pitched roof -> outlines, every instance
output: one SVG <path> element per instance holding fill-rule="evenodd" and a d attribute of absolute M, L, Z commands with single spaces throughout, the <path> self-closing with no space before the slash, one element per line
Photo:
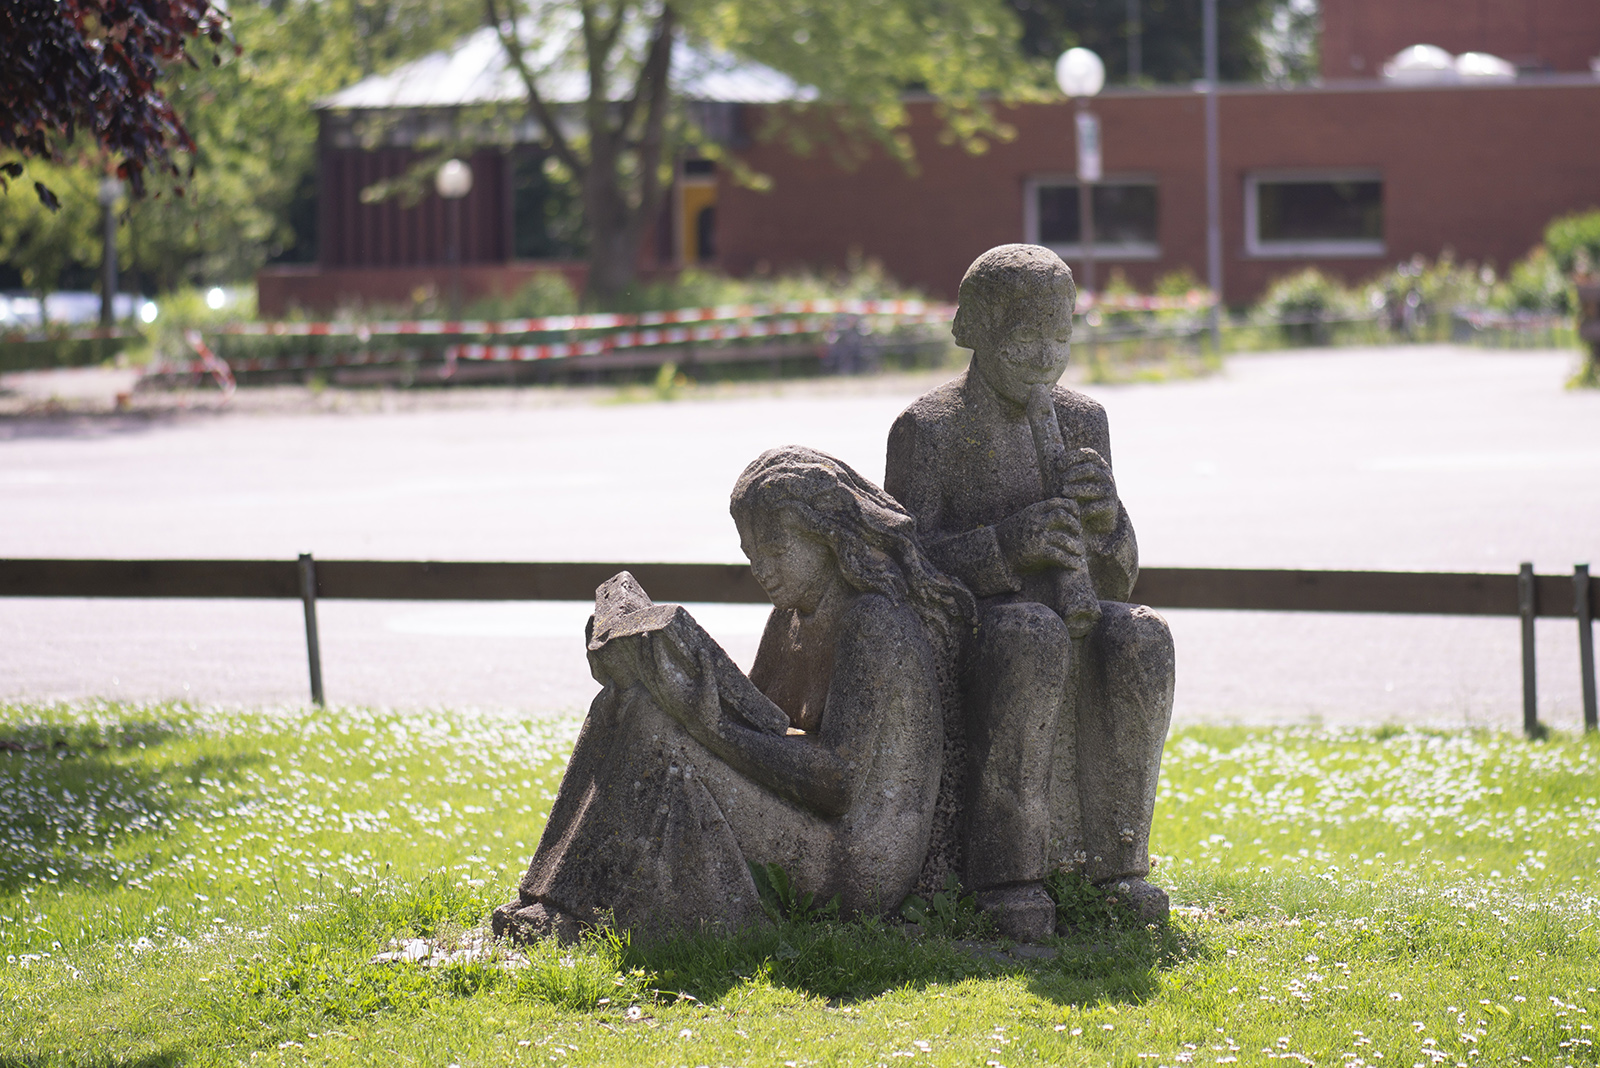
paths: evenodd
<path fill-rule="evenodd" d="M 509 62 L 493 27 L 483 27 L 458 41 L 451 49 L 431 53 L 384 74 L 372 75 L 317 102 L 322 109 L 378 109 L 439 108 L 515 102 L 525 98 L 520 78 Z M 815 98 L 815 90 L 800 85 L 774 69 L 710 47 L 679 41 L 673 49 L 670 79 L 678 95 L 691 99 L 732 103 L 767 103 Z M 559 30 L 546 34 L 524 56 L 531 70 L 538 72 L 541 92 L 551 104 L 578 103 L 588 98 L 588 86 L 581 59 L 570 46 L 573 34 Z"/>

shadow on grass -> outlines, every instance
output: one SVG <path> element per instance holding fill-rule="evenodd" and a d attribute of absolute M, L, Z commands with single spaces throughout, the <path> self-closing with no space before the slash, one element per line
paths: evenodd
<path fill-rule="evenodd" d="M 1207 954 L 1209 948 L 1201 935 L 1178 926 L 1150 929 L 1107 928 L 1060 940 L 1058 958 L 1029 972 L 1028 985 L 1034 995 L 1061 1005 L 1091 1005 L 1112 1002 L 1139 1004 L 1158 994 L 1163 972 Z"/>
<path fill-rule="evenodd" d="M 123 1057 L 92 1054 L 77 1054 L 70 1051 L 46 1054 L 0 1054 L 0 1068 L 174 1068 L 187 1062 L 188 1056 L 176 1046 L 139 1055 Z"/>
<path fill-rule="evenodd" d="M 720 1000 L 741 983 L 757 980 L 832 1002 L 854 1002 L 902 989 L 918 990 L 978 978 L 1022 975 L 1035 995 L 1059 1004 L 1136 1003 L 1148 999 L 1158 989 L 1162 972 L 1204 951 L 1198 937 L 1178 929 L 1097 929 L 1059 940 L 1055 957 L 1006 952 L 1000 944 L 981 944 L 920 935 L 900 924 L 867 920 L 851 922 L 795 923 L 728 936 L 687 936 L 627 950 L 626 965 L 654 973 L 662 989 L 686 993 L 705 1003 Z"/>
<path fill-rule="evenodd" d="M 505 997 L 548 1004 L 572 1013 L 613 1012 L 632 1004 L 689 999 L 715 1005 L 762 988 L 776 988 L 839 1005 L 904 991 L 916 993 L 977 980 L 1020 980 L 1035 996 L 1059 1005 L 1138 1004 L 1158 993 L 1164 972 L 1208 951 L 1198 935 L 1180 927 L 1158 929 L 1114 924 L 1084 927 L 1080 934 L 1047 947 L 1018 947 L 935 936 L 914 925 L 871 919 L 786 922 L 732 934 L 683 934 L 647 943 L 603 928 L 589 932 L 575 946 L 549 938 L 516 948 L 522 966 L 509 970 L 490 957 L 425 968 L 372 960 L 373 954 L 416 938 L 450 953 L 498 894 L 443 876 L 340 896 L 281 932 L 261 954 L 237 960 L 225 979 L 209 989 L 215 999 L 208 1010 L 230 1032 L 247 1033 L 265 1023 L 308 1028 L 391 1013 L 414 1015 L 457 999 L 494 991 Z"/>
<path fill-rule="evenodd" d="M 47 753 L 58 756 L 83 756 L 117 749 L 152 748 L 165 743 L 182 733 L 171 720 L 146 719 L 125 721 L 110 724 L 62 723 L 34 720 L 7 723 L 0 727 L 0 752 L 19 754 Z"/>
<path fill-rule="evenodd" d="M 215 803 L 202 796 L 202 780 L 235 781 L 241 769 L 262 759 L 258 753 L 171 753 L 165 747 L 186 737 L 180 725 L 165 719 L 137 719 L 102 725 L 23 721 L 0 725 L 0 738 L 10 743 L 0 755 L 0 893 L 14 892 L 27 883 L 52 882 L 98 890 L 125 885 L 129 870 L 116 856 L 130 843 L 168 832 L 185 819 Z"/>

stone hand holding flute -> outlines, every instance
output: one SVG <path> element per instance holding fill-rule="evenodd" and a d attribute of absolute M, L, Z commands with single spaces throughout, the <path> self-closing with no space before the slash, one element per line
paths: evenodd
<path fill-rule="evenodd" d="M 1116 496 L 1109 466 L 1096 450 L 1082 447 L 1071 454 L 1066 450 L 1054 403 L 1051 384 L 1040 384 L 1032 388 L 1025 410 L 1038 455 L 1040 476 L 1047 506 L 1041 519 L 1051 531 L 1045 537 L 1055 551 L 1055 602 L 1051 605 L 1063 619 L 1072 638 L 1082 638 L 1092 631 L 1102 615 L 1083 549 L 1082 533 L 1107 531 L 1116 521 Z"/>

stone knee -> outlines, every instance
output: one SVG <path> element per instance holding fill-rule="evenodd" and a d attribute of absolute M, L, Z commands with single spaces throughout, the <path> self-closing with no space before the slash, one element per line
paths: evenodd
<path fill-rule="evenodd" d="M 1031 602 L 1018 602 L 985 607 L 980 614 L 977 647 L 973 652 L 984 661 L 972 667 L 982 669 L 1012 670 L 1012 666 L 1026 662 L 1030 665 L 1043 661 L 1063 663 L 1070 652 L 1071 640 L 1065 624 L 1057 613 L 1045 605 Z"/>
<path fill-rule="evenodd" d="M 1161 756 L 1171 717 L 1175 664 L 1170 630 L 1159 614 L 1144 606 L 1105 603 L 1100 627 L 1085 650 L 1084 678 L 1077 701 L 1079 781 L 1083 844 L 1088 857 L 1088 874 L 1095 880 L 1145 875 L 1148 871 L 1148 841 L 1154 808 Z"/>
<path fill-rule="evenodd" d="M 1173 641 L 1170 628 L 1162 615 L 1147 606 L 1102 601 L 1102 621 L 1093 639 L 1108 659 L 1136 662 L 1153 666 L 1165 666 L 1165 674 L 1170 675 L 1173 661 Z"/>
<path fill-rule="evenodd" d="M 1117 722 L 1107 724 L 1108 729 L 1127 729 L 1126 713 L 1136 713 L 1138 722 L 1164 738 L 1170 717 L 1175 678 L 1175 652 L 1170 627 L 1160 615 L 1148 606 L 1102 602 L 1102 622 L 1085 647 L 1084 690 L 1097 691 L 1110 701 L 1090 701 L 1082 711 L 1107 715 L 1113 706 L 1118 706 Z"/>
<path fill-rule="evenodd" d="M 988 607 L 981 616 L 978 636 L 965 672 L 965 708 L 968 736 L 967 798 L 964 819 L 968 885 L 978 889 L 1043 879 L 1050 821 L 1048 802 L 1053 750 L 1072 653 L 1072 643 L 1062 619 L 1047 607 L 1029 602 Z"/>

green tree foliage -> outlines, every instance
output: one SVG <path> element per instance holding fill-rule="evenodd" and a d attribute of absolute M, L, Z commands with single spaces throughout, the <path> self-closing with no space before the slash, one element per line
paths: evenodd
<path fill-rule="evenodd" d="M 516 0 L 485 0 L 488 16 L 523 84 L 529 113 L 545 133 L 546 148 L 580 191 L 588 237 L 591 294 L 603 301 L 618 298 L 634 281 L 641 240 L 657 220 L 679 151 L 689 147 L 717 153 L 668 82 L 674 51 L 690 41 L 767 65 L 816 90 L 817 100 L 777 110 L 777 125 L 801 148 L 823 139 L 834 145 L 876 144 L 902 159 L 911 155 L 903 93 L 914 86 L 939 98 L 949 134 L 976 150 L 991 135 L 1003 135 L 984 101 L 990 94 L 1014 92 L 1037 77 L 1017 52 L 1018 29 L 1012 12 L 999 0 L 966 0 L 933 6 L 916 0 L 882 0 L 866 5 L 846 0 L 817 0 L 804 6 L 736 0 L 581 0 L 518 5 Z M 587 100 L 568 113 L 551 96 L 548 75 L 528 58 L 552 35 L 565 35 L 575 43 L 564 67 L 585 72 Z"/>
<path fill-rule="evenodd" d="M 63 271 L 74 263 L 95 261 L 99 256 L 97 236 L 101 210 L 97 199 L 99 178 L 90 167 L 54 164 L 38 159 L 29 161 L 22 173 L 0 195 L 0 255 L 17 271 L 24 287 L 41 294 L 57 287 Z M 51 190 L 59 205 L 54 211 L 34 191 L 33 182 Z"/>
<path fill-rule="evenodd" d="M 1260 324 L 1278 326 L 1286 342 L 1293 344 L 1327 344 L 1332 336 L 1332 323 L 1354 316 L 1360 309 L 1359 296 L 1336 280 L 1325 275 L 1314 267 L 1307 267 L 1299 272 L 1277 279 L 1261 297 L 1255 308 L 1253 317 Z"/>
<path fill-rule="evenodd" d="M 1551 222 L 1545 231 L 1544 243 L 1562 273 L 1569 275 L 1593 276 L 1600 273 L 1600 209 L 1560 217 Z"/>
<path fill-rule="evenodd" d="M 182 197 L 172 188 L 162 200 L 137 206 L 130 220 L 133 262 L 151 271 L 161 290 L 192 278 L 237 279 L 249 277 L 261 264 L 289 253 L 309 259 L 313 235 L 317 123 L 314 102 L 349 83 L 446 44 L 473 25 L 480 12 L 475 0 L 277 0 L 269 5 L 235 5 L 234 30 L 243 54 L 201 78 L 192 78 L 176 93 L 179 106 L 190 118 L 197 145 L 195 177 Z"/>
<path fill-rule="evenodd" d="M 1512 266 L 1502 286 L 1497 289 L 1494 303 L 1505 310 L 1515 312 L 1571 314 L 1577 306 L 1570 276 L 1562 271 L 1555 259 L 1544 246 L 1537 246 L 1523 259 Z"/>
<path fill-rule="evenodd" d="M 220 64 L 179 71 L 164 84 L 165 96 L 194 139 L 193 174 L 147 173 L 147 195 L 126 205 L 119 237 L 123 270 L 159 292 L 190 282 L 246 279 L 265 262 L 297 249 L 304 255 L 312 227 L 294 225 L 297 215 L 308 222 L 314 210 L 317 123 L 314 102 L 344 85 L 445 44 L 472 26 L 482 13 L 477 0 L 279 0 L 233 5 L 231 25 L 240 51 L 222 55 Z M 50 230 L 62 264 L 99 262 L 99 224 L 94 181 L 74 181 L 61 185 L 64 222 Z M 39 251 L 43 230 L 0 222 L 0 261 L 32 277 L 56 278 Z M 0 217 L 10 218 L 22 211 L 12 195 L 0 200 Z M 94 162 L 79 152 L 80 166 Z"/>
<path fill-rule="evenodd" d="M 825 119 L 828 140 L 842 134 L 857 144 L 874 143 L 902 159 L 910 159 L 910 142 L 905 131 L 907 89 L 929 94 L 938 100 L 948 136 L 975 152 L 983 150 L 991 138 L 1009 138 L 1010 132 L 996 123 L 986 101 L 994 96 L 1018 97 L 1051 80 L 1046 66 L 1029 62 L 1017 49 L 1022 32 L 1013 12 L 1002 0 L 962 0 L 934 5 L 916 0 L 877 0 L 869 4 L 840 0 L 774 7 L 750 0 L 718 0 L 705 6 L 697 31 L 721 48 L 775 68 L 819 93 L 814 106 L 789 110 L 790 125 L 777 129 L 806 146 L 810 120 Z"/>
<path fill-rule="evenodd" d="M 129 181 L 136 195 L 142 193 L 145 171 L 150 166 L 176 173 L 172 150 L 194 148 L 190 136 L 159 83 L 172 67 L 194 62 L 190 54 L 197 39 L 207 38 L 213 47 L 225 45 L 225 15 L 207 0 L 9 0 L 0 7 L 0 192 L 23 173 L 22 159 L 59 161 L 72 152 L 75 140 L 98 147 L 109 158 L 115 158 L 116 173 Z M 33 187 L 40 200 L 54 210 L 57 196 L 36 176 Z"/>
<path fill-rule="evenodd" d="M 1275 0 L 1267 22 L 1257 33 L 1263 49 L 1264 80 L 1275 85 L 1305 84 L 1316 79 L 1320 73 L 1320 35 L 1321 29 L 1320 6 L 1318 0 Z"/>

